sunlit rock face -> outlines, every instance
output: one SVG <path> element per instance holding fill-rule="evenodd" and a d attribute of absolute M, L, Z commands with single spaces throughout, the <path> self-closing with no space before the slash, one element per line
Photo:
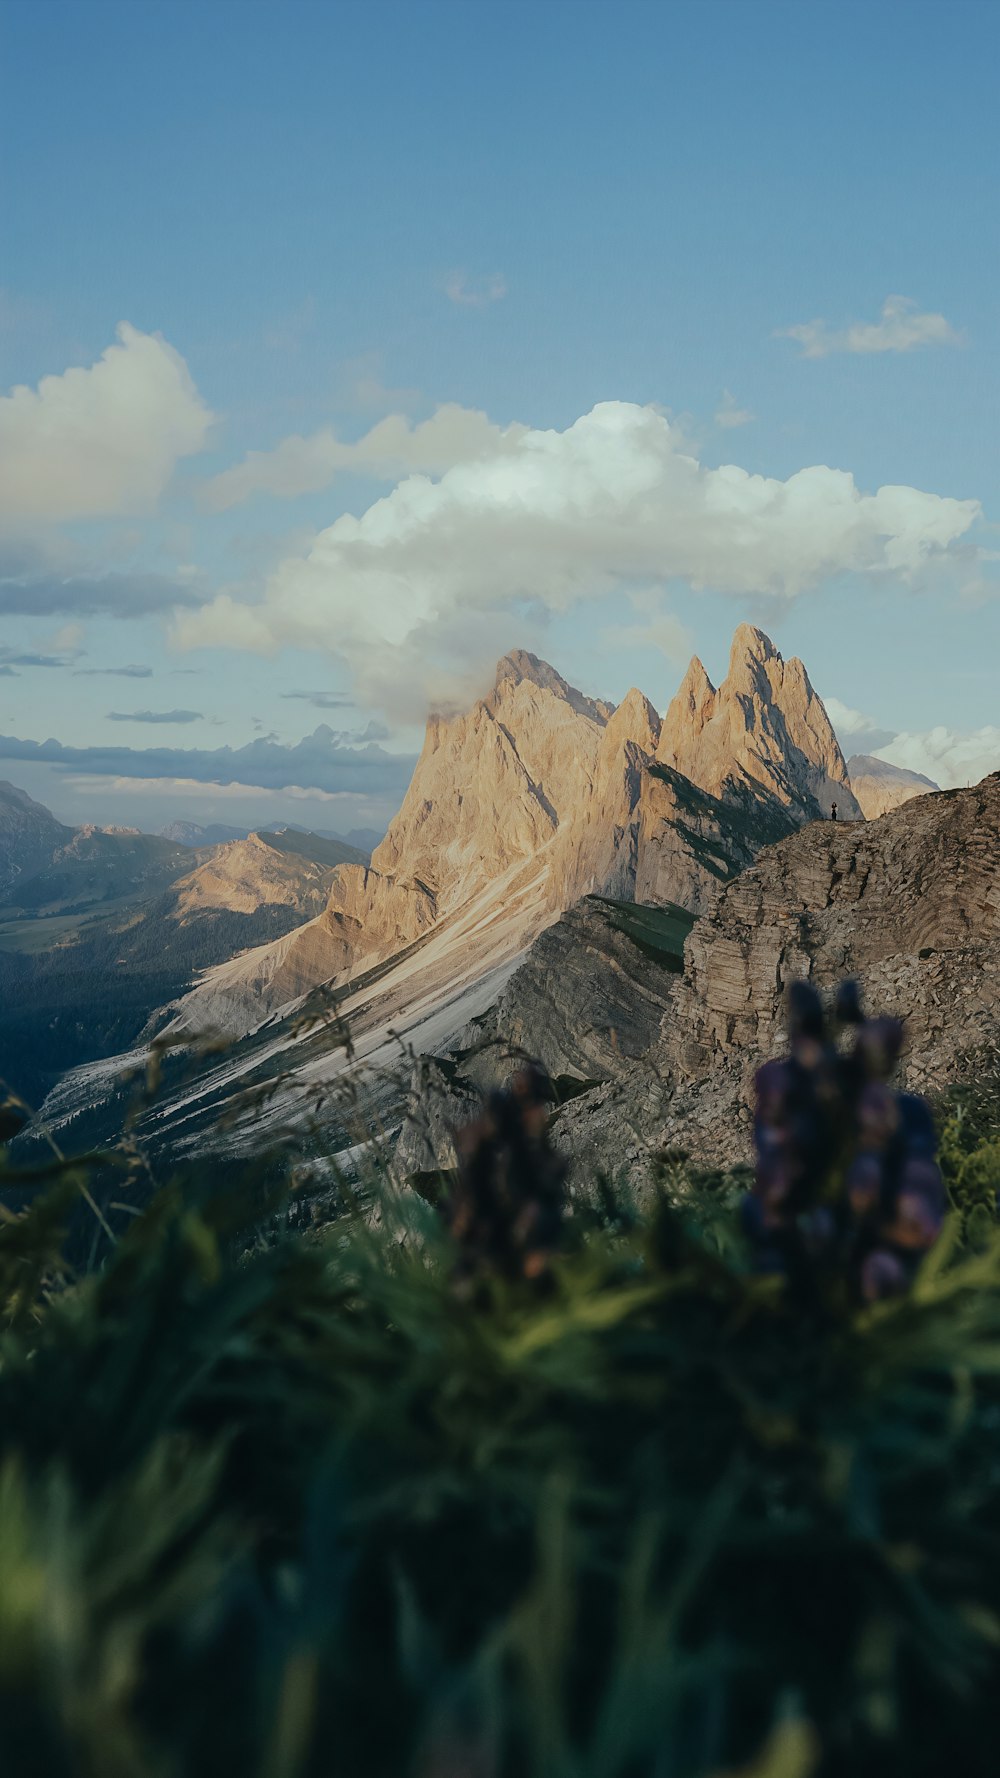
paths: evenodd
<path fill-rule="evenodd" d="M 744 623 L 734 633 L 726 681 L 715 690 L 698 658 L 693 659 L 663 722 L 657 756 L 713 795 L 723 797 L 746 785 L 758 786 L 794 812 L 829 815 L 835 802 L 840 819 L 858 819 L 863 814 L 851 789 L 846 763 L 824 707 L 799 659 L 785 662 L 768 638 L 759 630 Z"/>
<path fill-rule="evenodd" d="M 522 951 L 548 923 L 585 894 L 597 892 L 625 900 L 668 901 L 701 913 L 724 883 L 753 860 L 760 848 L 839 803 L 842 817 L 859 816 L 836 739 L 800 662 L 785 663 L 762 632 L 742 625 L 734 639 L 728 680 L 717 692 L 695 661 L 662 723 L 653 702 L 634 687 L 617 707 L 583 696 L 545 662 L 520 649 L 500 659 L 493 688 L 466 713 L 429 719 L 424 744 L 400 811 L 367 866 L 343 866 L 335 872 L 326 907 L 298 932 L 211 972 L 177 1010 L 182 1028 L 218 1027 L 240 1035 L 321 981 L 341 983 L 409 948 L 476 906 L 478 916 L 468 942 L 488 967 L 493 940 Z"/>
<path fill-rule="evenodd" d="M 854 755 L 847 763 L 852 790 L 867 820 L 874 820 L 916 796 L 940 789 L 936 783 L 923 775 L 872 756 Z"/>

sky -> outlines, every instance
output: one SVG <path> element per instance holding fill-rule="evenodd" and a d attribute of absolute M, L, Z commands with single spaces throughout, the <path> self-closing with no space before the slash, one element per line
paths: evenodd
<path fill-rule="evenodd" d="M 0 0 L 0 773 L 70 820 L 158 827 L 179 818 L 249 825 L 282 819 L 342 832 L 386 825 L 405 790 L 429 709 L 458 709 L 488 688 L 500 653 L 531 647 L 587 693 L 617 700 L 635 683 L 664 710 L 693 652 L 721 679 L 734 626 L 749 619 L 804 661 L 848 752 L 878 752 L 950 786 L 1000 768 L 1000 201 L 1000 8 L 991 0 L 698 0 L 323 0 Z"/>

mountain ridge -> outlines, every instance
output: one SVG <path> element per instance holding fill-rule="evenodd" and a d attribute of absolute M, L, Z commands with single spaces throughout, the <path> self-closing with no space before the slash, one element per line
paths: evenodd
<path fill-rule="evenodd" d="M 616 708 L 578 692 L 548 663 L 521 649 L 500 657 L 492 688 L 465 713 L 428 718 L 423 746 L 401 807 L 368 865 L 338 870 L 325 911 L 267 955 L 249 956 L 241 968 L 205 979 L 177 1008 L 177 1030 L 197 1030 L 210 1022 L 238 1036 L 316 984 L 349 981 L 353 970 L 383 960 L 422 937 L 515 869 L 542 860 L 544 884 L 523 934 L 525 945 L 551 920 L 586 892 L 609 892 L 627 899 L 662 898 L 702 911 L 719 884 L 753 857 L 751 829 L 756 817 L 762 842 L 824 812 L 815 790 L 833 782 L 848 814 L 860 816 L 832 728 L 801 664 L 787 666 L 764 633 L 743 625 L 735 634 L 728 678 L 716 693 L 698 662 L 705 690 L 695 748 L 683 749 L 678 694 L 662 722 L 648 696 L 632 687 Z M 673 764 L 680 754 L 692 770 Z"/>

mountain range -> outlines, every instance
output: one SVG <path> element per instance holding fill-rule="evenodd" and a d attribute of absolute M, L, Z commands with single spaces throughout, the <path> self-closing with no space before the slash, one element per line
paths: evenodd
<path fill-rule="evenodd" d="M 185 992 L 200 971 L 292 929 L 326 905 L 338 865 L 364 863 L 367 854 L 340 841 L 293 829 L 270 832 L 196 850 L 163 836 L 89 826 L 71 830 L 14 786 L 0 784 L 0 1078 L 32 1101 L 65 1069 L 115 1051 L 136 1038 L 158 1006 Z"/>
<path fill-rule="evenodd" d="M 948 818 L 924 813 L 953 805 L 925 781 L 863 757 L 854 778 L 802 663 L 784 660 L 763 632 L 745 624 L 735 632 L 726 679 L 716 688 L 696 659 L 663 715 L 635 688 L 615 707 L 577 692 L 548 664 L 521 650 L 502 657 L 491 690 L 464 714 L 429 719 L 424 745 L 401 809 L 369 860 L 333 863 L 329 881 L 296 891 L 299 918 L 277 937 L 207 968 L 187 992 L 160 1006 L 137 1049 L 65 1074 L 43 1107 L 55 1132 L 111 1140 L 122 1114 L 121 1072 L 141 1061 L 151 1033 L 185 1045 L 212 1031 L 229 1040 L 225 1055 L 189 1053 L 166 1070 L 163 1097 L 139 1130 L 172 1152 L 250 1153 L 285 1129 L 310 1130 L 349 1170 L 364 1149 L 363 1126 L 374 1120 L 393 1142 L 403 1174 L 448 1160 L 450 1127 L 481 1089 L 505 1077 L 513 1047 L 540 1055 L 569 1095 L 558 1122 L 610 1163 L 632 1168 L 662 1138 L 738 1154 L 746 1145 L 746 1070 L 778 1029 L 781 984 L 797 970 L 825 975 L 897 956 L 924 879 L 916 867 L 900 873 L 886 861 L 933 838 L 937 870 L 947 870 Z M 217 899 L 237 900 L 242 870 L 219 855 L 195 871 Z M 826 931 L 847 890 L 878 878 L 885 888 Z M 353 1038 L 350 1066 L 336 1028 L 312 1012 L 332 994 Z M 754 916 L 744 911 L 758 881 L 772 885 Z M 421 1128 L 406 1113 L 416 1083 L 421 1087 Z M 851 919 L 865 928 L 867 949 L 852 940 Z M 259 835 L 252 848 L 253 882 L 260 880 Z M 783 920 L 781 945 L 764 939 Z M 878 819 L 880 805 L 907 803 Z"/>

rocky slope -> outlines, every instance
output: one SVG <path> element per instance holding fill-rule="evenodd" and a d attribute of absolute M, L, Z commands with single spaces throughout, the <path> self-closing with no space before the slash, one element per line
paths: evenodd
<path fill-rule="evenodd" d="M 866 819 L 872 820 L 901 805 L 915 796 L 938 790 L 939 786 L 923 775 L 897 766 L 873 756 L 855 755 L 848 762 L 848 771 L 852 789 Z"/>
<path fill-rule="evenodd" d="M 785 987 L 795 977 L 809 977 L 828 990 L 847 974 L 860 977 L 871 1008 L 906 1019 L 905 1081 L 918 1090 L 937 1090 L 953 1078 L 962 1057 L 1000 1034 L 1000 778 L 997 774 L 973 789 L 923 795 L 870 825 L 816 823 L 763 851 L 755 864 L 722 890 L 710 912 L 694 923 L 683 950 L 683 973 L 662 966 L 610 925 L 601 908 L 577 909 L 551 929 L 510 979 L 495 1014 L 481 1026 L 486 1043 L 471 1067 L 482 1078 L 502 1071 L 502 1039 L 509 1034 L 554 1070 L 602 1081 L 568 1103 L 556 1122 L 561 1140 L 608 1169 L 647 1179 L 654 1154 L 679 1147 L 706 1163 L 747 1160 L 753 1071 L 782 1041 Z M 642 982 L 638 1000 L 624 983 Z"/>

